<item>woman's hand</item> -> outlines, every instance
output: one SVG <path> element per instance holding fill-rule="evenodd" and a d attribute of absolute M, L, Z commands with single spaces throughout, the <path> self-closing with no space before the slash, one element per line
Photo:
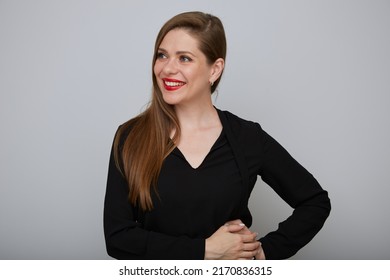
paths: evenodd
<path fill-rule="evenodd" d="M 258 252 L 255 257 L 256 260 L 266 260 L 266 257 L 261 245 L 261 242 L 260 245 Z"/>
<path fill-rule="evenodd" d="M 266 260 L 265 254 L 261 245 L 261 242 L 259 242 L 259 246 L 257 254 L 254 257 L 254 259 L 259 260 Z M 252 233 L 245 225 L 242 230 L 238 233 L 248 234 Z M 225 225 L 232 224 L 242 224 L 242 221 L 240 220 L 233 220 L 235 221 L 230 221 Z"/>
<path fill-rule="evenodd" d="M 256 239 L 257 233 L 252 232 L 239 220 L 229 222 L 223 226 L 220 227 L 213 235 L 206 239 L 205 259 L 226 259 L 230 260 L 235 259 L 242 259 L 247 260 L 252 259 L 259 254 L 260 244 Z"/>
<path fill-rule="evenodd" d="M 259 242 L 259 248 L 257 253 L 254 257 L 255 260 L 266 260 L 265 255 L 262 245 L 261 247 L 261 242 Z M 244 234 L 248 234 L 252 233 L 245 225 L 242 230 L 238 232 Z M 236 220 L 228 222 L 225 224 L 242 224 L 242 221 L 240 220 Z"/>

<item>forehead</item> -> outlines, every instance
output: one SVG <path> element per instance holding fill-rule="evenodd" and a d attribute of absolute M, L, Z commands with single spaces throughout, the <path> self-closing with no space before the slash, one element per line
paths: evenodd
<path fill-rule="evenodd" d="M 163 39 L 159 47 L 164 49 L 168 51 L 183 51 L 200 52 L 199 48 L 198 47 L 198 40 L 187 31 L 185 29 L 181 28 L 177 28 L 168 32 Z"/>

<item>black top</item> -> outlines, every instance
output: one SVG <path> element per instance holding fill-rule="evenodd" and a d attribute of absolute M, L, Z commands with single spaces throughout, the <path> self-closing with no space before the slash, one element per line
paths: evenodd
<path fill-rule="evenodd" d="M 290 257 L 310 241 L 321 228 L 330 212 L 330 201 L 326 192 L 320 186 L 313 176 L 291 157 L 288 152 L 263 130 L 259 124 L 241 119 L 228 112 L 217 110 L 223 126 L 221 134 L 202 163 L 198 168 L 191 167 L 179 149 L 175 148 L 163 163 L 157 186 L 158 195 L 152 193 L 153 211 L 144 212 L 132 206 L 128 201 L 128 187 L 126 181 L 115 165 L 112 151 L 110 159 L 104 211 L 104 228 L 108 255 L 118 259 L 204 259 L 205 239 L 213 234 L 220 226 L 233 219 L 240 219 L 249 227 L 252 223 L 252 216 L 247 207 L 249 196 L 259 175 L 269 185 L 294 209 L 293 214 L 286 220 L 279 224 L 279 228 L 260 239 L 267 259 L 281 259 Z"/>

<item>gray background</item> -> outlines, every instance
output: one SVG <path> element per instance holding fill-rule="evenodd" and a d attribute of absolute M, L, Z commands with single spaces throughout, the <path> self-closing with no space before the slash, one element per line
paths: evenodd
<path fill-rule="evenodd" d="M 102 214 L 109 153 L 114 133 L 118 125 L 139 113 L 149 100 L 151 89 L 151 61 L 155 36 L 163 23 L 177 13 L 189 10 L 202 10 L 219 16 L 224 23 L 228 40 L 228 55 L 226 69 L 215 104 L 244 118 L 257 121 L 318 179 L 331 195 L 333 210 L 323 229 L 312 242 L 296 255 L 294 259 L 390 259 L 389 193 L 390 139 L 390 38 L 390 1 L 335 1 L 159 1 L 52 1 L 0 0 L 0 259 L 109 259 L 105 251 L 102 227 Z M 253 229 L 263 234 L 275 228 L 292 210 L 259 179 L 251 200 L 255 223 Z"/>

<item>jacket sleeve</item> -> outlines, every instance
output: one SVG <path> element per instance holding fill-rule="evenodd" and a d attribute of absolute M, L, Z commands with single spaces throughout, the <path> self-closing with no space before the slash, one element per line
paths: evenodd
<path fill-rule="evenodd" d="M 107 253 L 112 257 L 118 259 L 204 259 L 205 239 L 191 239 L 185 236 L 172 236 L 143 229 L 142 225 L 135 220 L 134 209 L 128 200 L 128 188 L 126 180 L 118 169 L 115 164 L 112 149 L 109 164 L 106 192 L 104 204 L 104 230 Z"/>
<path fill-rule="evenodd" d="M 263 181 L 269 185 L 280 197 L 294 209 L 292 215 L 278 225 L 277 230 L 269 233 L 260 240 L 267 259 L 283 259 L 291 257 L 300 249 L 308 243 L 319 231 L 322 227 L 330 212 L 331 207 L 328 193 L 324 190 L 313 176 L 303 167 L 274 139 L 259 127 L 258 132 L 258 141 L 261 141 L 262 153 L 262 162 L 259 173 Z"/>

